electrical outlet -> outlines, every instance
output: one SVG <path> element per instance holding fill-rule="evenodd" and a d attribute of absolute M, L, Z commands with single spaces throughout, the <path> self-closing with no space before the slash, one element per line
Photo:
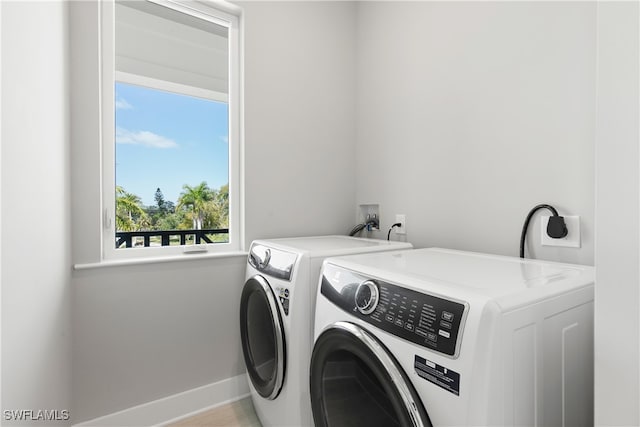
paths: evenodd
<path fill-rule="evenodd" d="M 406 215 L 404 214 L 396 214 L 395 219 L 395 223 L 401 223 L 402 225 L 398 227 L 395 227 L 395 234 L 401 235 L 405 235 L 406 233 Z"/>
<path fill-rule="evenodd" d="M 564 218 L 568 233 L 564 238 L 555 239 L 548 236 L 546 231 L 549 218 L 549 216 L 541 216 L 541 244 L 544 246 L 553 246 L 581 248 L 580 229 L 580 216 L 564 216 Z"/>

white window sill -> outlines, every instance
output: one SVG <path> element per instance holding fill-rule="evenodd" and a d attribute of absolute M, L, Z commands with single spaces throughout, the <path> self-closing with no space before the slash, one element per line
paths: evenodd
<path fill-rule="evenodd" d="M 232 252 L 197 254 L 186 254 L 171 256 L 147 258 L 126 259 L 112 260 L 104 260 L 100 262 L 94 263 L 74 264 L 73 269 L 77 271 L 113 267 L 129 266 L 170 262 L 188 261 L 206 259 L 218 259 L 234 257 L 247 257 L 248 252 L 242 251 L 232 251 Z"/>

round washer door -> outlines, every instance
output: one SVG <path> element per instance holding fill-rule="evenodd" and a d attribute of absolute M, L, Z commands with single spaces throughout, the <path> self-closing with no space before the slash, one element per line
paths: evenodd
<path fill-rule="evenodd" d="M 282 319 L 275 296 L 267 280 L 262 275 L 255 275 L 246 282 L 242 291 L 240 307 L 240 318 L 241 340 L 245 363 L 249 377 L 256 390 L 262 397 L 272 400 L 276 398 L 280 392 L 284 380 L 285 370 L 285 340 Z"/>
<path fill-rule="evenodd" d="M 378 339 L 357 325 L 349 322 L 336 322 L 329 326 L 318 338 L 315 343 L 311 363 L 311 397 L 314 420 L 316 427 L 335 427 L 351 425 L 390 427 L 432 427 L 430 419 L 414 388 L 399 364 Z"/>

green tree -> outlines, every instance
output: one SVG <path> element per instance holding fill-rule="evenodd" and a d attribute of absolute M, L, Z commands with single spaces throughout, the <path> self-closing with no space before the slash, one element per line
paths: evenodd
<path fill-rule="evenodd" d="M 191 221 L 193 228 L 199 230 L 206 227 L 210 227 L 216 223 L 219 218 L 218 206 L 214 203 L 216 195 L 214 190 L 210 189 L 207 183 L 203 181 L 198 185 L 193 187 L 186 184 L 182 186 L 184 191 L 180 194 L 176 207 L 176 211 L 184 209 L 188 212 L 188 217 Z"/>
<path fill-rule="evenodd" d="M 122 186 L 116 186 L 116 226 L 118 231 L 136 231 L 150 226 L 149 218 L 142 205 L 140 197 L 132 193 L 127 192 Z"/>
<path fill-rule="evenodd" d="M 220 217 L 219 228 L 228 228 L 229 220 L 229 184 L 224 184 L 226 185 L 221 186 L 216 195 L 216 203 L 218 206 Z"/>
<path fill-rule="evenodd" d="M 166 200 L 165 202 L 164 196 L 160 188 L 157 188 L 157 189 L 154 196 L 158 209 L 158 211 L 161 215 L 166 213 L 167 211 Z"/>

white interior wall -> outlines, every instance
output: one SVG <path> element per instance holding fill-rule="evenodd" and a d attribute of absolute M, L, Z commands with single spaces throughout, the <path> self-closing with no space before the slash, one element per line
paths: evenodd
<path fill-rule="evenodd" d="M 1 256 L 2 312 L 2 425 L 68 424 L 68 421 L 35 421 L 27 419 L 21 422 L 8 421 L 3 410 L 69 410 L 71 406 L 70 235 L 69 161 L 68 56 L 67 5 L 63 2 L 2 2 L 1 28 L 2 98 L 1 122 L 2 158 L 1 170 L 2 242 Z M 65 418 L 60 411 L 57 417 Z"/>
<path fill-rule="evenodd" d="M 623 425 L 628 426 L 640 426 L 640 294 L 639 290 L 640 276 L 640 172 L 640 7 L 638 2 L 598 2 L 598 107 L 596 153 L 596 218 L 598 226 L 596 232 L 595 343 L 595 424 L 601 426 Z"/>
<path fill-rule="evenodd" d="M 354 122 L 355 106 L 355 58 L 355 4 L 348 2 L 239 2 L 245 12 L 245 120 L 246 143 L 245 158 L 247 243 L 255 238 L 282 237 L 319 234 L 345 234 L 352 228 L 355 193 L 355 126 Z"/>
<path fill-rule="evenodd" d="M 407 232 L 406 239 L 418 247 L 436 246 L 518 256 L 521 227 L 529 210 L 539 203 L 550 203 L 564 214 L 582 216 L 582 249 L 540 247 L 539 215 L 530 225 L 528 253 L 538 258 L 593 265 L 594 194 L 595 50 L 596 7 L 594 2 L 361 2 L 358 7 L 357 40 L 357 153 L 357 203 L 379 203 L 382 226 L 376 237 L 383 237 L 397 214 L 406 214 Z"/>
<path fill-rule="evenodd" d="M 223 258 L 77 271 L 73 275 L 73 290 L 74 321 L 73 326 L 74 423 L 84 421 L 232 377 L 240 374 L 244 367 L 240 351 L 239 328 L 236 321 L 243 275 L 246 261 L 244 257 Z"/>
<path fill-rule="evenodd" d="M 354 38 L 355 5 L 344 2 L 243 3 L 245 26 L 245 208 L 247 244 L 256 238 L 322 234 L 344 234 L 352 225 L 355 199 L 354 142 Z M 73 351 L 74 422 L 80 422 L 241 374 L 244 370 L 237 322 L 239 298 L 244 280 L 245 256 L 77 271 L 73 273 L 74 339 Z M 89 245 L 101 219 L 82 214 L 85 206 L 97 198 L 90 172 L 99 157 L 96 141 L 95 108 L 80 101 L 84 92 L 95 90 L 97 76 L 87 73 L 73 73 L 73 98 L 80 107 L 73 110 L 74 123 L 72 148 L 74 209 L 74 262 L 97 262 L 99 250 Z M 73 33 L 95 32 L 95 3 L 75 2 L 71 4 Z M 96 65 L 95 41 L 88 37 L 71 36 L 72 52 L 84 51 L 89 67 Z"/>
<path fill-rule="evenodd" d="M 2 93 L 2 61 L 3 63 L 2 54 L 2 32 L 0 29 L 0 166 L 2 163 L 2 107 L 3 102 Z M 2 242 L 2 175 L 0 172 L 0 242 Z M 1 319 L 2 296 L 2 246 L 0 243 L 0 317 Z M 2 340 L 0 336 L 0 378 L 2 378 Z M 0 381 L 0 409 L 2 406 L 2 387 Z M 2 3 L 0 3 L 0 24 L 2 21 Z M 0 328 L 0 335 L 1 333 L 1 326 Z"/>

